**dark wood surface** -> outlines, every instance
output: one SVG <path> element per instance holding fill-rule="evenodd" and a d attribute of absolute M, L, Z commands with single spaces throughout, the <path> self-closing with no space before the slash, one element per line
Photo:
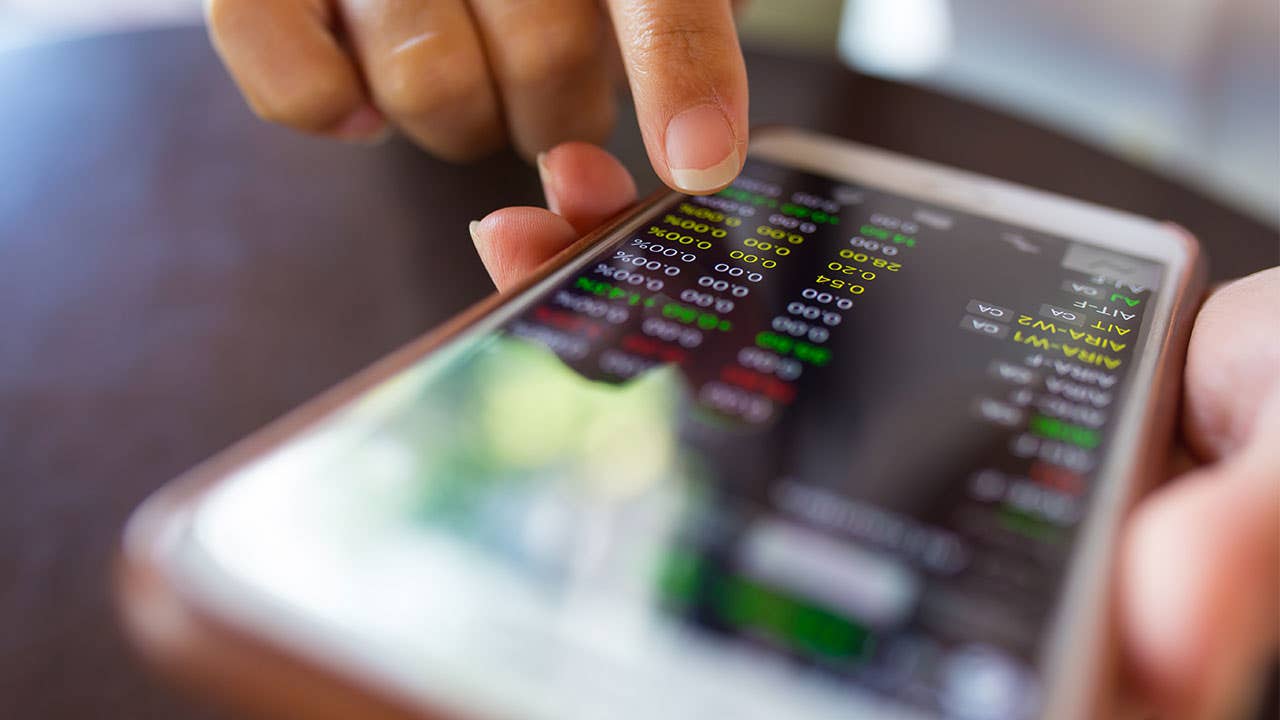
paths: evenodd
<path fill-rule="evenodd" d="M 470 247 L 465 223 L 501 205 L 539 202 L 535 172 L 507 154 L 468 167 L 446 166 L 397 141 L 371 151 L 308 139 L 257 123 L 245 110 L 197 28 L 93 38 L 0 53 L 0 464 L 0 718 L 212 718 L 212 712 L 159 686 L 138 669 L 115 627 L 108 594 L 109 559 L 128 511 L 166 481 L 490 292 L 490 286 Z M 1277 264 L 1276 232 L 1167 180 L 1033 126 L 932 93 L 854 75 L 839 66 L 751 53 L 753 120 L 799 124 L 970 169 L 1184 223 L 1205 241 L 1217 279 Z M 612 143 L 631 167 L 645 170 L 638 135 L 627 124 Z"/>

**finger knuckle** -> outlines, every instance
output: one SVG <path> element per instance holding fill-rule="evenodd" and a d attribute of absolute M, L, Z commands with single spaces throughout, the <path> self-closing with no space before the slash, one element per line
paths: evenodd
<path fill-rule="evenodd" d="M 362 101 L 358 77 L 343 58 L 304 53 L 294 69 L 283 69 L 279 59 L 286 55 L 273 53 L 268 42 L 272 34 L 262 30 L 277 25 L 287 26 L 291 16 L 282 13 L 280 6 L 269 6 L 250 0 L 207 0 L 205 9 L 209 31 L 220 56 L 256 114 L 267 121 L 309 131 L 323 131 L 355 108 Z"/>
<path fill-rule="evenodd" d="M 238 15 L 250 6 L 243 0 L 205 0 L 204 7 L 205 17 L 211 31 L 216 35 L 225 32 L 238 19 Z"/>
<path fill-rule="evenodd" d="M 319 131 L 324 130 L 338 121 L 359 103 L 358 92 L 349 78 L 331 74 L 316 74 L 287 88 L 258 94 L 255 111 L 263 120 L 301 129 Z"/>
<path fill-rule="evenodd" d="M 288 19 L 290 15 L 290 8 L 273 3 L 261 3 L 254 0 L 206 0 L 204 8 L 205 20 L 210 34 L 217 45 L 235 46 L 262 36 L 264 27 L 268 29 L 280 23 L 281 18 Z"/>
<path fill-rule="evenodd" d="M 486 92 L 487 82 L 482 59 L 461 49 L 437 43 L 424 43 L 408 51 L 392 53 L 380 64 L 373 76 L 372 83 L 379 107 L 392 115 L 403 117 L 419 117 L 434 114 L 460 102 L 472 100 Z"/>
<path fill-rule="evenodd" d="M 594 12 L 572 12 L 548 9 L 540 10 L 535 6 L 521 16 L 511 18 L 507 26 L 518 29 L 505 42 L 502 51 L 504 80 L 519 83 L 537 82 L 570 74 L 598 60 L 602 39 L 602 29 L 599 16 Z"/>

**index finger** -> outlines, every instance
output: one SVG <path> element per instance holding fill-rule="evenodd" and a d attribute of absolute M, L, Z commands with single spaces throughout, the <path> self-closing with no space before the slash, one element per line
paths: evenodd
<path fill-rule="evenodd" d="M 698 194 L 712 193 L 728 185 L 740 171 L 746 154 L 748 94 L 746 72 L 736 33 L 730 0 L 607 0 L 636 106 L 641 131 L 653 168 L 666 184 L 680 191 Z"/>

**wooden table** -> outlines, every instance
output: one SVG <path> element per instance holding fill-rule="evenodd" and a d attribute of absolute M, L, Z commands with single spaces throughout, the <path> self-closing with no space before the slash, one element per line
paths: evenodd
<path fill-rule="evenodd" d="M 211 718 L 211 712 L 164 689 L 137 669 L 115 626 L 107 590 L 109 561 L 124 519 L 143 497 L 176 475 L 490 292 L 467 236 L 466 222 L 502 205 L 541 201 L 534 171 L 507 154 L 467 168 L 440 164 L 401 142 L 370 150 L 306 139 L 256 122 L 243 107 L 198 28 L 91 38 L 0 54 L 0 457 L 0 718 Z M 860 76 L 834 65 L 750 53 L 753 121 L 799 124 L 1016 181 L 1182 222 L 1205 240 L 1218 279 L 1277 264 L 1276 232 L 1172 182 L 1036 127 L 937 94 Z M 627 124 L 612 145 L 654 187 L 635 131 Z"/>

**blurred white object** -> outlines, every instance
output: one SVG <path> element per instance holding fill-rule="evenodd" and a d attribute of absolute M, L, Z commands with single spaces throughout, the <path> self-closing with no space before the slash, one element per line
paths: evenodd
<path fill-rule="evenodd" d="M 0 0 L 0 7 L 31 16 L 38 16 L 64 24 L 80 24 L 98 27 L 105 25 L 132 25 L 142 22 L 151 22 L 186 19 L 200 14 L 201 0 Z"/>
<path fill-rule="evenodd" d="M 196 23 L 201 16 L 201 0 L 0 0 L 0 48 L 31 44 L 69 36 L 112 30 Z"/>
<path fill-rule="evenodd" d="M 948 57 L 952 36 L 951 0 L 894 0 L 882 2 L 855 2 L 849 4 L 841 19 L 839 46 L 841 55 L 863 71 L 891 77 L 914 78 L 937 70 Z"/>
<path fill-rule="evenodd" d="M 848 0 L 841 26 L 840 50 L 844 60 L 863 71 L 930 85 L 1019 112 L 1190 181 L 1226 201 L 1280 226 L 1280 3 L 1271 0 L 937 0 Z"/>

